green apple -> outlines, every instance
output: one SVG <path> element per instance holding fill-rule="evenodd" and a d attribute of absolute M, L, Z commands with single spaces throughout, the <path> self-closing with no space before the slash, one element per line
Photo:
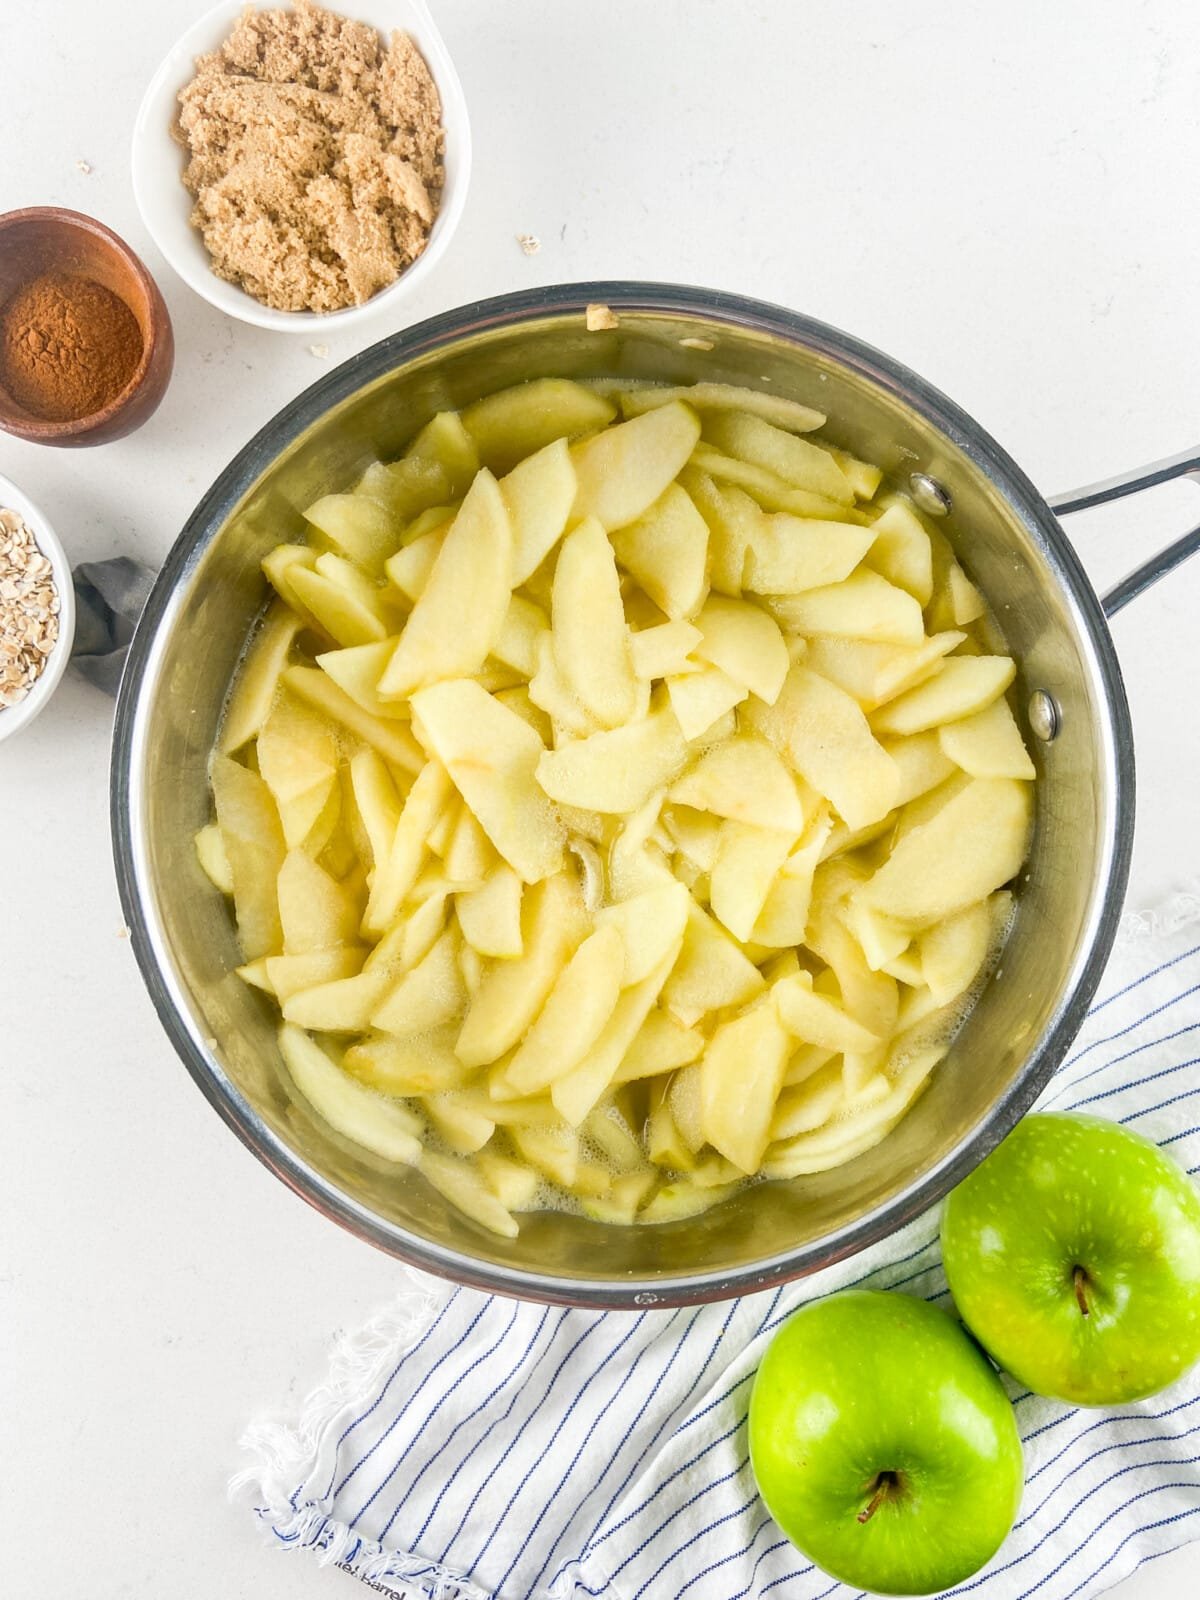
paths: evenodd
<path fill-rule="evenodd" d="M 976 1573 L 994 1554 L 1013 1524 L 1023 1486 L 1022 1448 L 1010 1405 L 996 1372 L 960 1325 L 929 1303 L 896 1293 L 852 1289 L 810 1304 L 795 1314 L 771 1342 L 754 1381 L 749 1421 L 751 1459 L 761 1495 L 786 1536 L 831 1576 L 856 1587 L 887 1595 L 930 1594 Z"/>
<path fill-rule="evenodd" d="M 1085 1406 L 1120 1404 L 1152 1395 L 1181 1377 L 1200 1356 L 1200 1194 L 1188 1176 L 1152 1142 L 1113 1122 L 1078 1114 L 1041 1114 L 1028 1117 L 947 1199 L 940 1236 L 945 1269 L 959 1313 L 1000 1366 L 1035 1393 Z"/>

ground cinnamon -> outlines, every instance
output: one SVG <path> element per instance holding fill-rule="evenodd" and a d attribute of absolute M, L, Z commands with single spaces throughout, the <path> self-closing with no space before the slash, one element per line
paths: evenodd
<path fill-rule="evenodd" d="M 0 383 L 15 402 L 32 415 L 47 421 L 68 421 L 95 414 L 116 398 L 133 377 L 142 355 L 143 339 L 137 320 L 123 300 L 104 285 L 77 274 L 53 272 L 38 276 L 18 289 L 0 309 Z"/>

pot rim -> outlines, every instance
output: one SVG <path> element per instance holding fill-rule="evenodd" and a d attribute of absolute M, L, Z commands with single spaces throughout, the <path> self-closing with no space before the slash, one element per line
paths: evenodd
<path fill-rule="evenodd" d="M 913 371 L 852 336 L 797 312 L 726 291 L 639 281 L 597 281 L 536 288 L 469 303 L 392 334 L 326 374 L 281 409 L 232 459 L 195 507 L 163 564 L 130 646 L 116 710 L 111 771 L 111 829 L 119 894 L 134 953 L 161 1023 L 196 1085 L 225 1122 L 265 1165 L 322 1214 L 396 1258 L 455 1282 L 501 1294 L 565 1305 L 619 1309 L 704 1303 L 781 1284 L 841 1261 L 888 1236 L 938 1201 L 996 1147 L 1028 1110 L 1066 1054 L 1087 1012 L 1116 935 L 1130 867 L 1134 802 L 1134 766 L 1131 722 L 1118 662 L 1102 608 L 1089 579 L 1045 499 L 1014 461 L 971 416 Z M 167 635 L 185 581 L 239 502 L 283 451 L 332 408 L 409 360 L 451 344 L 464 335 L 555 317 L 579 316 L 596 301 L 620 312 L 708 317 L 740 329 L 760 331 L 833 359 L 897 397 L 939 431 L 986 476 L 1041 544 L 1093 656 L 1100 697 L 1101 781 L 1111 795 L 1088 926 L 1052 1019 L 1020 1070 L 980 1123 L 918 1180 L 834 1234 L 733 1271 L 616 1281 L 543 1275 L 485 1262 L 417 1237 L 350 1198 L 313 1168 L 265 1125 L 189 1022 L 161 930 L 154 922 L 139 842 L 144 700 L 160 642 Z"/>

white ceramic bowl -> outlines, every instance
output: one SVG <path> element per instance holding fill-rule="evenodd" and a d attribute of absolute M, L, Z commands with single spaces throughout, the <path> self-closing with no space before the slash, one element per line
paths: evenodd
<path fill-rule="evenodd" d="M 396 281 L 362 305 L 327 313 L 280 311 L 267 306 L 212 272 L 206 248 L 189 218 L 193 203 L 181 180 L 185 151 L 171 136 L 178 92 L 193 78 L 195 58 L 220 46 L 245 8 L 245 0 L 224 0 L 187 29 L 157 70 L 142 100 L 132 136 L 132 175 L 134 191 L 143 220 L 165 258 L 189 286 L 218 309 L 238 319 L 267 328 L 313 335 L 316 330 L 340 332 L 386 307 L 395 308 L 430 275 L 453 235 L 465 203 L 471 163 L 470 127 L 460 80 L 424 0 L 327 0 L 329 8 L 374 25 L 386 38 L 394 28 L 407 31 L 423 54 L 441 96 L 445 134 L 445 184 L 438 213 L 424 252 Z"/>
<path fill-rule="evenodd" d="M 46 705 L 63 675 L 70 657 L 75 628 L 75 601 L 70 566 L 60 541 L 43 513 L 11 480 L 0 475 L 0 508 L 16 511 L 32 531 L 42 553 L 51 560 L 55 584 L 60 597 L 59 632 L 57 641 L 40 676 L 27 696 L 15 705 L 0 710 L 0 742 L 14 735 L 31 722 Z"/>

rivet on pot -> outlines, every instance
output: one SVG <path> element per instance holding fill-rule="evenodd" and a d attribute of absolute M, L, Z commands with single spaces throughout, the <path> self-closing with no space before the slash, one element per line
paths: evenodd
<path fill-rule="evenodd" d="M 952 496 L 942 483 L 930 475 L 920 472 L 915 472 L 910 475 L 909 484 L 913 498 L 920 509 L 932 516 L 941 517 L 947 515 L 953 508 Z"/>
<path fill-rule="evenodd" d="M 1055 740 L 1060 728 L 1060 713 L 1056 701 L 1045 691 L 1040 689 L 1032 692 L 1028 705 L 1028 718 L 1031 729 L 1036 737 L 1047 743 Z"/>

